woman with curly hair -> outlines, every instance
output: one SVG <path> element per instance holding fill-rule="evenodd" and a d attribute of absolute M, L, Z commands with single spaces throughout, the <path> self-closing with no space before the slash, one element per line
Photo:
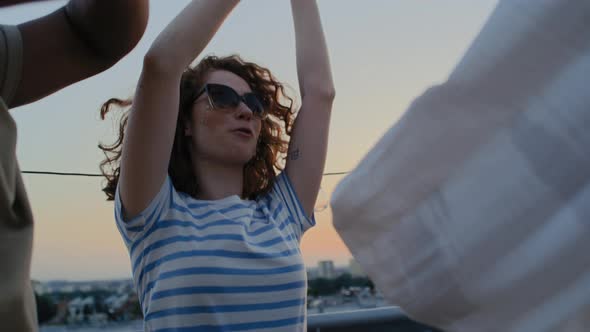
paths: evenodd
<path fill-rule="evenodd" d="M 143 68 L 133 100 L 110 99 L 101 110 L 102 117 L 113 107 L 130 107 L 121 124 L 118 140 L 112 146 L 101 146 L 107 157 L 101 166 L 108 181 L 104 190 L 110 200 L 114 200 L 116 223 L 130 254 L 134 281 L 144 316 L 145 329 L 151 331 L 235 330 L 302 331 L 306 329 L 306 272 L 299 247 L 301 235 L 314 224 L 313 210 L 325 164 L 330 113 L 335 93 L 316 0 L 291 0 L 295 26 L 297 66 L 302 102 L 295 120 L 291 98 L 285 94 L 283 85 L 265 68 L 243 60 L 238 56 L 205 58 L 194 67 L 188 66 L 207 44 L 231 10 L 238 4 L 237 0 L 191 2 L 160 34 L 144 57 Z"/>

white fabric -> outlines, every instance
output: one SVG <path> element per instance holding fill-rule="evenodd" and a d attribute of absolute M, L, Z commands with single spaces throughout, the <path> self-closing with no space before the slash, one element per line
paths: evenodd
<path fill-rule="evenodd" d="M 411 317 L 449 331 L 535 331 L 590 331 L 590 223 L 590 1 L 505 0 L 500 2 L 481 32 L 446 82 L 427 91 L 413 103 L 399 122 L 392 127 L 350 175 L 337 186 L 331 202 L 335 227 L 358 261 L 390 302 L 400 305 Z"/>

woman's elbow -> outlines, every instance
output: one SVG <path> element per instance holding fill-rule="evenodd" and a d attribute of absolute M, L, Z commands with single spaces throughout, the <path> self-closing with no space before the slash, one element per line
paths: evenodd
<path fill-rule="evenodd" d="M 143 62 L 143 71 L 148 72 L 155 75 L 166 75 L 181 74 L 184 68 L 178 68 L 178 63 L 175 62 L 166 52 L 162 52 L 157 49 L 152 48 L 144 55 Z"/>
<path fill-rule="evenodd" d="M 330 88 L 324 88 L 321 92 L 323 98 L 331 102 L 335 99 L 336 95 L 336 91 L 334 87 L 332 86 L 328 87 Z"/>
<path fill-rule="evenodd" d="M 318 87 L 317 87 L 303 92 L 302 98 L 309 99 L 324 103 L 332 103 L 334 100 L 336 95 L 336 91 L 332 85 L 323 85 Z"/>

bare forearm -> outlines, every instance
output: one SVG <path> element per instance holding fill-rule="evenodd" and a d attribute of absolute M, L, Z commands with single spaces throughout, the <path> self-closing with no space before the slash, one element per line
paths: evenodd
<path fill-rule="evenodd" d="M 168 71 L 181 71 L 192 62 L 197 55 L 203 50 L 234 7 L 238 4 L 239 0 L 193 0 L 160 34 L 154 42 L 148 53 L 148 57 L 162 66 Z"/>
<path fill-rule="evenodd" d="M 291 4 L 293 15 L 296 40 L 296 47 L 297 69 L 300 88 L 302 96 L 313 94 L 318 94 L 321 96 L 333 98 L 334 92 L 334 88 L 330 66 L 328 52 L 322 27 L 318 8 L 315 0 L 291 0 Z"/>
<path fill-rule="evenodd" d="M 74 29 L 79 36 L 97 55 L 108 61 L 116 61 L 132 50 L 139 41 L 146 27 L 149 14 L 148 0 L 70 0 L 66 7 L 66 12 Z"/>
<path fill-rule="evenodd" d="M 21 79 L 11 107 L 30 103 L 72 84 L 106 70 L 117 62 L 135 46 L 140 39 L 147 23 L 148 15 L 148 0 L 71 0 L 66 7 L 34 20 L 18 25 L 22 38 L 23 51 Z M 43 79 L 39 79 L 39 73 L 43 73 Z"/>
<path fill-rule="evenodd" d="M 15 5 L 30 3 L 37 2 L 46 1 L 48 0 L 0 0 L 0 7 L 10 6 Z"/>

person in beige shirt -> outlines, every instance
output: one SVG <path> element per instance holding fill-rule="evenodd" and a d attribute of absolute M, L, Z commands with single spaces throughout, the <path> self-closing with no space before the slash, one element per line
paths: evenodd
<path fill-rule="evenodd" d="M 74 83 L 95 75 L 111 67 L 135 47 L 145 30 L 148 17 L 148 0 L 70 0 L 65 6 L 46 16 L 15 26 L 0 25 L 0 331 L 34 331 L 38 329 L 35 301 L 30 279 L 30 267 L 33 238 L 33 218 L 16 158 L 16 125 L 7 109 L 36 101 Z M 0 7 L 33 1 L 0 0 Z"/>

